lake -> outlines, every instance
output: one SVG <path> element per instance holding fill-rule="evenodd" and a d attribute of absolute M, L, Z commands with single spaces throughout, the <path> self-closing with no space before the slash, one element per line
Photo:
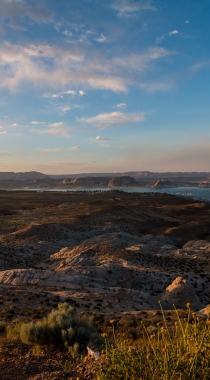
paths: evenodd
<path fill-rule="evenodd" d="M 115 189 L 117 190 L 121 190 L 127 192 L 134 193 L 132 192 L 142 193 L 153 192 L 162 193 L 166 193 L 176 195 L 186 196 L 193 197 L 194 199 L 210 201 L 210 188 L 188 187 L 166 188 L 157 189 L 147 188 L 128 188 L 124 187 L 126 188 L 117 188 Z M 52 192 L 54 191 L 58 192 L 75 191 L 107 191 L 114 190 L 115 188 L 75 188 L 61 189 L 57 188 L 53 189 L 30 188 L 27 188 L 23 189 L 15 189 L 12 191 L 42 191 L 40 192 L 48 191 Z"/>

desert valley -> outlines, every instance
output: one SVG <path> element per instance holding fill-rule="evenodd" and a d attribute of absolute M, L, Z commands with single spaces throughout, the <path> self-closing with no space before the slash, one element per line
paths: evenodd
<path fill-rule="evenodd" d="M 45 316 L 61 302 L 66 302 L 73 307 L 78 314 L 87 316 L 103 333 L 103 326 L 109 326 L 109 321 L 115 319 L 121 327 L 130 317 L 137 329 L 142 319 L 150 329 L 156 329 L 156 324 L 160 319 L 160 302 L 170 322 L 174 319 L 174 306 L 185 313 L 187 302 L 191 304 L 192 310 L 202 317 L 207 316 L 210 299 L 210 203 L 161 193 L 126 193 L 120 190 L 100 191 L 92 191 L 70 192 L 0 191 L 1 244 L 0 257 L 0 321 L 8 323 L 19 321 L 35 321 Z M 22 351 L 26 350 L 24 345 L 13 343 L 13 348 L 4 343 L 8 358 L 4 361 L 5 350 L 2 350 L 0 379 L 9 380 L 16 379 L 17 368 L 21 375 L 20 379 L 63 379 L 64 374 L 57 362 L 48 366 L 46 358 L 17 361 L 15 347 Z"/>

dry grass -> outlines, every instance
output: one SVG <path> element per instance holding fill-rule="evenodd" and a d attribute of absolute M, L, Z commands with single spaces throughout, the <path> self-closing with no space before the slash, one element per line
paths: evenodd
<path fill-rule="evenodd" d="M 210 328 L 209 319 L 205 322 L 198 319 L 195 314 L 189 308 L 186 320 L 181 320 L 177 311 L 177 320 L 172 328 L 169 328 L 163 312 L 163 327 L 158 326 L 158 332 L 150 335 L 145 327 L 144 332 L 144 336 L 139 347 L 129 346 L 127 342 L 120 343 L 116 340 L 114 345 L 107 345 L 102 361 L 102 366 L 96 366 L 95 375 L 95 380 L 193 380 L 208 380 L 210 377 L 209 373 L 210 359 Z"/>

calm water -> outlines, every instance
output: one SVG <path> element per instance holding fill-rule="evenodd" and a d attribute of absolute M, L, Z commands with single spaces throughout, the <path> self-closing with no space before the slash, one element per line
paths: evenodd
<path fill-rule="evenodd" d="M 199 200 L 205 200 L 210 201 L 210 188 L 187 187 L 186 187 L 179 187 L 175 188 L 163 188 L 159 189 L 143 188 L 118 188 L 118 190 L 124 190 L 122 191 L 133 193 L 133 192 L 142 193 L 152 192 L 174 194 L 174 195 L 189 196 Z M 74 189 L 68 188 L 70 189 L 40 189 L 42 188 L 32 189 L 27 188 L 23 189 L 15 189 L 13 190 L 30 191 L 56 191 L 60 192 L 73 191 L 106 191 L 112 190 L 111 189 L 105 188 L 88 188 L 84 189 L 78 188 Z"/>

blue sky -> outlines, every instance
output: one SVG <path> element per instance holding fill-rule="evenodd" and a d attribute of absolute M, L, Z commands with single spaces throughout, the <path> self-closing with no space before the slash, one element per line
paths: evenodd
<path fill-rule="evenodd" d="M 26 171 L 35 170 L 51 174 L 143 170 L 158 171 L 210 171 L 210 45 L 209 0 L 138 0 L 0 0 L 0 171 Z"/>

